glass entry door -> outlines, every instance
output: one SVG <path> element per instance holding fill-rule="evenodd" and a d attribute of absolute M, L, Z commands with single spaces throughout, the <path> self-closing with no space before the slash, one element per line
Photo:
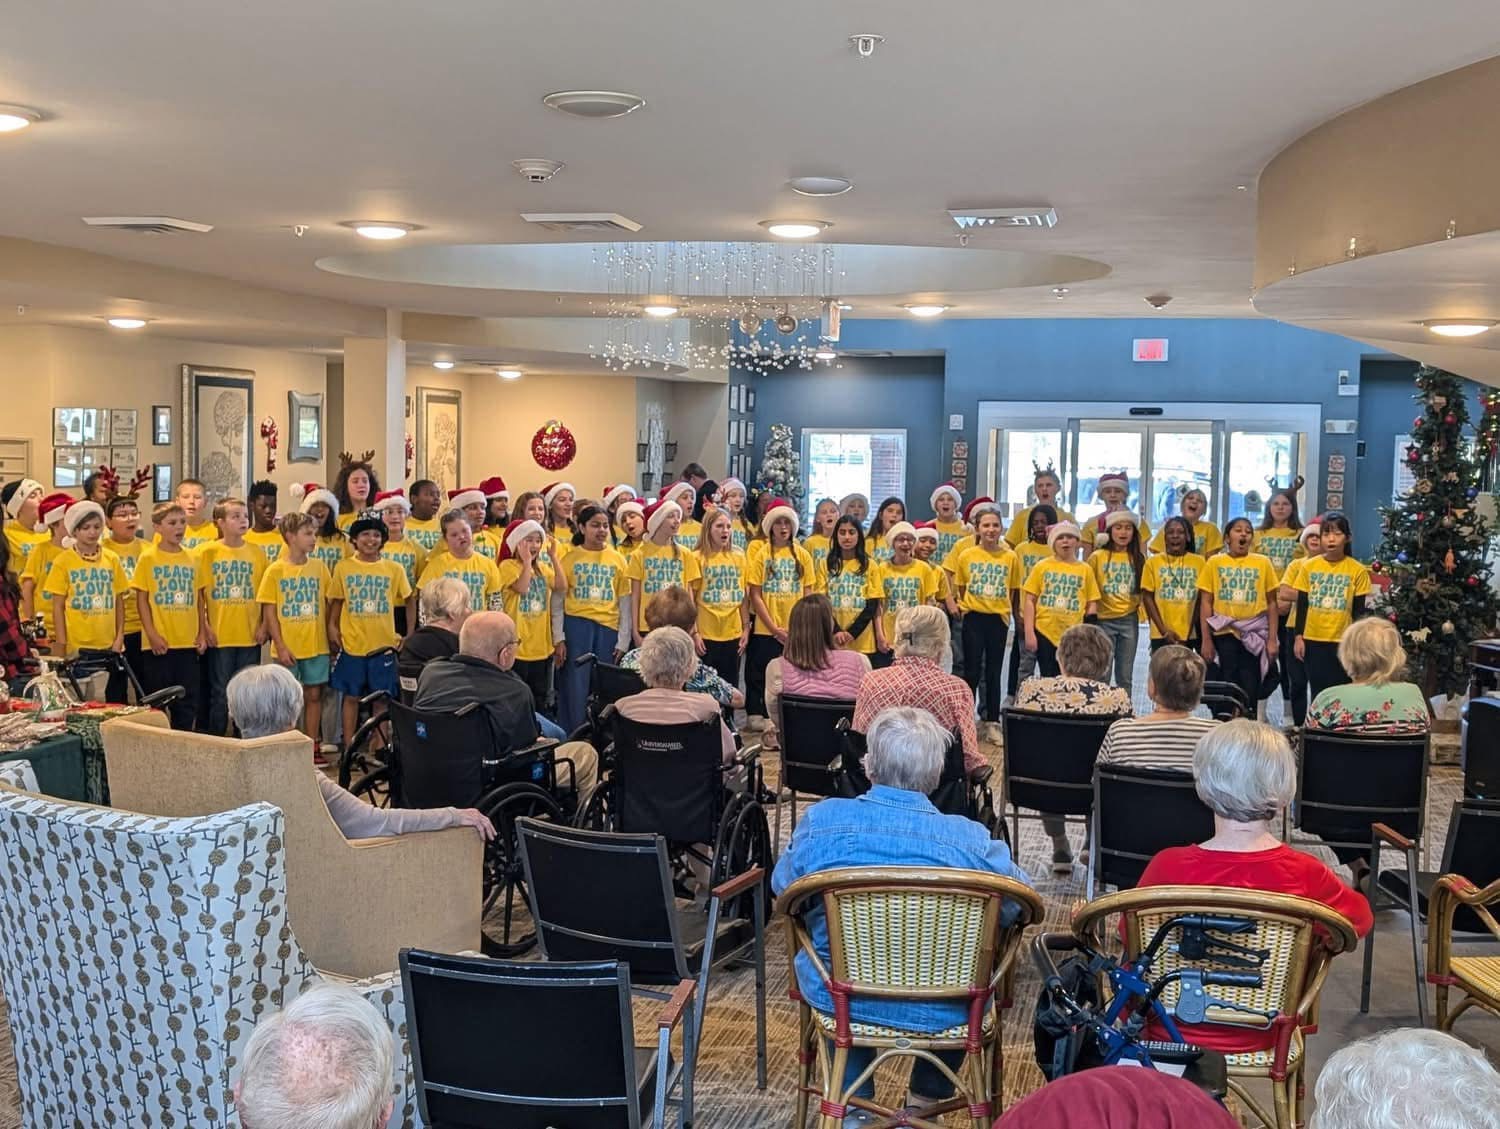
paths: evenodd
<path fill-rule="evenodd" d="M 1202 489 L 1210 500 L 1211 517 L 1214 496 L 1215 430 L 1213 421 L 1175 421 L 1153 425 L 1130 421 L 1082 420 L 1076 425 L 1076 474 L 1069 487 L 1074 510 L 1081 522 L 1100 515 L 1106 508 L 1096 489 L 1102 474 L 1125 472 L 1129 481 L 1128 508 L 1143 515 L 1154 531 L 1166 517 L 1178 513 L 1182 495 L 1190 488 Z"/>

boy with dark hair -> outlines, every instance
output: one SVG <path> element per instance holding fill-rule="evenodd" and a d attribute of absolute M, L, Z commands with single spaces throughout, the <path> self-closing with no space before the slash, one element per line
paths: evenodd
<path fill-rule="evenodd" d="M 115 496 L 105 506 L 105 516 L 108 534 L 102 542 L 104 549 L 118 558 L 128 585 L 133 580 L 140 558 L 148 543 L 138 536 L 140 524 L 140 512 L 137 500 L 129 496 Z M 137 602 L 132 591 L 128 591 L 122 599 L 124 606 L 124 655 L 137 680 L 143 685 L 145 675 L 142 654 L 142 627 Z"/>
<path fill-rule="evenodd" d="M 245 541 L 260 548 L 265 555 L 268 565 L 280 556 L 284 543 L 277 521 L 278 489 L 275 483 L 267 478 L 253 482 L 247 496 L 252 526 L 245 534 Z"/>
<path fill-rule="evenodd" d="M 21 574 L 28 556 L 34 546 L 47 540 L 46 534 L 37 532 L 35 527 L 38 519 L 38 505 L 45 492 L 41 483 L 31 479 L 21 479 L 6 484 L 0 491 L 0 504 L 4 510 L 4 533 L 9 543 L 10 553 L 10 571 L 17 576 Z"/>
<path fill-rule="evenodd" d="M 393 611 L 405 604 L 407 624 L 415 624 L 417 617 L 415 593 L 401 564 L 380 554 L 388 536 L 380 511 L 368 509 L 361 512 L 349 528 L 356 555 L 345 559 L 336 565 L 329 592 L 327 633 L 331 650 L 338 654 L 331 671 L 330 686 L 342 695 L 343 731 L 347 742 L 357 730 L 360 699 L 377 690 L 384 690 L 392 699 L 400 695 L 396 651 L 401 641 L 396 632 Z"/>
<path fill-rule="evenodd" d="M 429 479 L 422 479 L 413 483 L 409 492 L 411 514 L 406 523 L 406 536 L 417 543 L 427 554 L 432 554 L 442 541 L 440 514 L 445 500 L 442 491 L 436 482 Z"/>

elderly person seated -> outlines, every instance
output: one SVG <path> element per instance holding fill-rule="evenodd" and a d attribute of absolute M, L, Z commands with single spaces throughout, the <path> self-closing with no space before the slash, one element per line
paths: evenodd
<path fill-rule="evenodd" d="M 373 807 L 340 787 L 314 765 L 313 772 L 330 815 L 348 840 L 374 838 L 467 825 L 474 827 L 486 840 L 493 839 L 496 831 L 490 821 L 476 809 L 439 808 L 422 810 Z M 226 687 L 227 709 L 242 738 L 247 740 L 295 731 L 303 703 L 302 687 L 290 670 L 277 663 L 246 668 L 231 678 Z"/>
<path fill-rule="evenodd" d="M 1404 673 L 1407 662 L 1397 627 L 1384 618 L 1370 617 L 1357 620 L 1345 630 L 1337 648 L 1338 660 L 1351 681 L 1324 690 L 1315 697 L 1308 711 L 1307 725 L 1311 728 L 1363 733 L 1423 733 L 1429 728 L 1429 709 L 1421 689 L 1413 683 L 1397 680 Z"/>
<path fill-rule="evenodd" d="M 1500 1123 L 1500 1074 L 1481 1051 L 1446 1033 L 1418 1028 L 1396 1028 L 1350 1043 L 1333 1054 L 1319 1072 L 1315 1090 L 1316 1111 L 1311 1120 L 1312 1129 L 1491 1129 Z"/>
<path fill-rule="evenodd" d="M 951 640 L 946 612 L 929 604 L 902 609 L 895 619 L 894 661 L 886 669 L 870 671 L 860 682 L 852 728 L 867 735 L 877 713 L 894 706 L 911 706 L 928 712 L 941 727 L 961 737 L 966 770 L 971 775 L 989 765 L 977 746 L 974 692 L 963 679 L 945 672 L 939 664 Z"/>
<path fill-rule="evenodd" d="M 1123 688 L 1109 685 L 1108 679 L 1113 668 L 1113 646 L 1107 632 L 1092 624 L 1077 624 L 1067 629 L 1059 641 L 1057 656 L 1060 672 L 1058 676 L 1034 678 L 1023 682 L 1013 703 L 1014 708 L 1055 713 L 1129 716 L 1133 711 L 1130 695 Z"/>
<path fill-rule="evenodd" d="M 677 627 L 692 636 L 697 627 L 697 609 L 688 590 L 677 585 L 660 590 L 648 600 L 644 615 L 648 633 L 667 626 Z M 722 706 L 732 709 L 743 709 L 745 702 L 744 694 L 724 680 L 714 668 L 703 662 L 700 657 L 687 684 L 688 691 L 709 694 Z M 626 653 L 620 660 L 621 668 L 639 671 L 641 648 L 637 648 Z"/>
<path fill-rule="evenodd" d="M 413 705 L 417 710 L 452 713 L 470 703 L 479 703 L 488 722 L 492 747 L 497 757 L 535 745 L 541 733 L 530 688 L 513 670 L 520 638 L 515 624 L 507 614 L 495 610 L 469 614 L 459 630 L 459 652 L 448 658 L 431 660 L 421 672 Z M 597 780 L 597 752 L 585 741 L 563 743 L 557 750 L 557 757 L 571 760 L 580 800 L 591 792 Z"/>
<path fill-rule="evenodd" d="M 1284 734 L 1268 725 L 1243 718 L 1220 724 L 1200 740 L 1192 762 L 1196 793 L 1214 815 L 1215 835 L 1203 844 L 1163 849 L 1148 863 L 1138 886 L 1201 886 L 1243 888 L 1291 895 L 1320 902 L 1347 918 L 1360 937 L 1369 932 L 1374 921 L 1368 899 L 1342 883 L 1326 864 L 1281 842 L 1271 828 L 1296 792 L 1296 763 Z M 1229 1054 L 1267 1050 L 1275 1044 L 1276 1032 L 1179 1023 L 1185 1041 Z M 1154 1023 L 1148 1029 L 1148 1039 L 1165 1037 Z"/>
<path fill-rule="evenodd" d="M 1146 692 L 1156 708 L 1142 717 L 1118 719 L 1108 728 L 1096 763 L 1138 768 L 1165 769 L 1191 773 L 1194 754 L 1200 739 L 1217 727 L 1217 721 L 1193 716 L 1201 701 L 1207 666 L 1199 654 L 1183 645 L 1167 645 L 1151 654 Z"/>
<path fill-rule="evenodd" d="M 390 1027 L 374 1006 L 348 986 L 325 984 L 310 989 L 257 1023 L 246 1045 L 240 1077 L 232 1088 L 239 1125 L 246 1129 L 275 1129 L 292 1126 L 315 1126 L 319 1129 L 384 1129 L 394 1108 L 395 1045 Z"/>
<path fill-rule="evenodd" d="M 788 638 L 782 655 L 772 659 L 766 669 L 766 698 L 770 723 L 762 736 L 762 747 L 777 748 L 781 720 L 780 702 L 782 693 L 814 698 L 855 700 L 864 677 L 872 670 L 869 658 L 860 652 L 838 648 L 835 641 L 837 628 L 829 598 L 820 592 L 802 597 L 792 608 L 787 627 Z"/>
<path fill-rule="evenodd" d="M 775 868 L 771 885 L 778 894 L 804 875 L 845 867 L 917 866 L 949 867 L 993 873 L 1031 884 L 1003 842 L 992 840 L 983 825 L 962 816 L 940 814 L 927 797 L 940 780 L 950 733 L 931 713 L 911 705 L 885 708 L 869 720 L 864 767 L 873 787 L 856 799 L 829 798 L 807 810 Z M 859 998 L 853 1001 L 851 1014 L 855 1022 L 894 1025 L 910 1030 L 938 1031 L 967 1021 L 963 1004 Z M 913 1104 L 929 1104 L 952 1093 L 942 1073 L 921 1059 L 913 1067 L 911 1082 Z M 808 955 L 799 953 L 796 962 L 798 987 L 812 1008 L 831 1015 L 833 1001 Z M 821 960 L 829 961 L 826 919 L 820 907 L 809 910 L 805 921 Z M 851 1083 L 873 1060 L 874 1050 L 856 1047 L 849 1055 L 845 1084 Z M 963 1051 L 937 1052 L 952 1070 L 959 1067 Z M 855 1095 L 873 1099 L 873 1079 Z M 860 1124 L 862 1113 L 849 1113 L 844 1125 Z M 946 626 L 938 608 L 909 609 L 934 612 Z"/>
<path fill-rule="evenodd" d="M 734 762 L 737 752 L 733 735 L 725 723 L 720 707 L 712 696 L 686 689 L 699 664 L 692 637 L 680 627 L 664 626 L 652 629 L 638 651 L 639 671 L 647 689 L 643 692 L 620 699 L 615 704 L 616 711 L 628 720 L 645 724 L 672 725 L 717 720 L 722 736 L 723 762 L 727 767 Z"/>
<path fill-rule="evenodd" d="M 449 658 L 459 651 L 459 631 L 471 612 L 469 588 L 460 578 L 444 576 L 430 583 L 420 591 L 419 609 L 421 625 L 404 640 L 400 649 L 400 659 L 411 664 L 424 664 L 434 659 Z"/>

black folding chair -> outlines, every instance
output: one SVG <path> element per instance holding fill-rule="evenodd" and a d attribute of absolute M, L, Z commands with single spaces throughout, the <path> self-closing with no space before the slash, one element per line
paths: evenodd
<path fill-rule="evenodd" d="M 1097 897 L 1108 885 L 1123 890 L 1136 888 L 1147 864 L 1162 849 L 1202 842 L 1214 836 L 1213 813 L 1199 800 L 1191 773 L 1101 764 L 1095 770 L 1091 843 L 1085 889 Z"/>
<path fill-rule="evenodd" d="M 563 827 L 522 819 L 517 825 L 531 908 L 543 957 L 549 960 L 578 961 L 620 960 L 627 962 L 632 985 L 645 995 L 665 999 L 664 991 L 693 976 L 697 979 L 694 1029 L 701 1040 L 711 970 L 742 956 L 748 931 L 756 971 L 757 1086 L 766 1088 L 764 925 L 766 913 L 763 868 L 752 867 L 712 889 L 706 909 L 675 899 L 667 841 L 659 835 L 609 833 Z M 725 904 L 743 905 L 744 892 L 750 892 L 753 921 L 734 920 L 722 914 Z M 696 1063 L 696 1044 L 684 1059 Z"/>
<path fill-rule="evenodd" d="M 1032 819 L 1046 815 L 1087 822 L 1093 806 L 1095 762 L 1107 730 L 1117 718 L 1110 716 L 1065 715 L 1009 708 L 1001 712 L 1005 751 L 1001 814 L 1009 807 L 1015 845 L 1020 843 L 1019 823 L 1022 806 L 1037 813 Z"/>
<path fill-rule="evenodd" d="M 1477 697 L 1470 700 L 1465 709 L 1462 742 L 1462 758 L 1464 766 L 1464 795 L 1480 799 L 1500 799 L 1500 699 L 1489 697 Z"/>
<path fill-rule="evenodd" d="M 1254 717 L 1251 705 L 1242 687 L 1232 682 L 1211 680 L 1204 683 L 1201 699 L 1201 704 L 1208 709 L 1212 717 L 1222 722 L 1242 717 Z"/>
<path fill-rule="evenodd" d="M 680 1070 L 672 1069 L 670 1050 L 672 1032 L 681 1025 L 684 1048 L 697 1045 L 694 981 L 683 977 L 658 1013 L 656 1048 L 637 1048 L 633 1041 L 633 1002 L 628 965 L 614 961 L 583 963 L 518 963 L 403 949 L 399 957 L 420 1120 L 432 1129 L 639 1129 L 642 1125 L 665 1129 L 669 1094 L 675 1090 L 681 1103 L 679 1124 L 691 1124 L 693 1113 L 693 1055 L 684 1053 Z M 505 1034 L 503 1050 L 495 1041 Z"/>
<path fill-rule="evenodd" d="M 981 823 L 995 840 L 1010 842 L 1003 819 L 996 811 L 989 783 L 993 775 L 993 767 L 985 765 L 972 775 L 968 773 L 960 734 L 951 731 L 938 786 L 927 796 L 937 810 L 945 814 L 960 815 Z M 839 721 L 844 742 L 843 766 L 838 795 L 854 797 L 869 791 L 871 784 L 862 764 L 867 748 L 865 735 Z"/>
<path fill-rule="evenodd" d="M 780 789 L 789 794 L 790 828 L 795 831 L 797 820 L 797 800 L 799 794 L 822 798 L 840 794 L 839 779 L 843 764 L 844 741 L 839 722 L 852 723 L 855 706 L 853 700 L 829 699 L 785 694 L 780 697 L 781 724 L 778 733 L 780 748 Z M 781 843 L 782 801 L 777 800 L 775 842 Z"/>

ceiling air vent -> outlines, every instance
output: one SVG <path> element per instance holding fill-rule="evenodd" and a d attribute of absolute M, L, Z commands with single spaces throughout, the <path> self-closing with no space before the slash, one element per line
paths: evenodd
<path fill-rule="evenodd" d="M 1050 228 L 1056 225 L 1058 218 L 1054 208 L 1046 205 L 994 208 L 957 208 L 949 210 L 949 214 L 960 229 L 967 230 L 990 227 L 1017 227 Z"/>
<path fill-rule="evenodd" d="M 527 222 L 538 225 L 550 231 L 594 233 L 598 234 L 638 232 L 642 228 L 642 224 L 615 213 L 522 213 L 521 218 Z"/>
<path fill-rule="evenodd" d="M 165 216 L 97 216 L 82 218 L 85 224 L 94 227 L 103 227 L 142 233 L 166 234 L 182 232 L 189 233 L 208 233 L 214 229 L 211 225 Z"/>

